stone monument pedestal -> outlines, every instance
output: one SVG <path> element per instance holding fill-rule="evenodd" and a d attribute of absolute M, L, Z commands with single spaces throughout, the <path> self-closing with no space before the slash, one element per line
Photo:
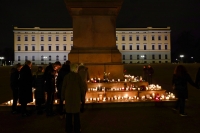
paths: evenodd
<path fill-rule="evenodd" d="M 84 63 L 89 69 L 90 77 L 98 77 L 102 78 L 105 71 L 107 73 L 111 72 L 110 73 L 110 78 L 117 79 L 123 79 L 123 71 L 124 67 L 122 63 L 122 57 L 119 51 L 116 46 L 116 18 L 121 7 L 123 0 L 65 0 L 66 5 L 73 20 L 73 46 L 69 54 L 68 59 L 73 63 Z"/>

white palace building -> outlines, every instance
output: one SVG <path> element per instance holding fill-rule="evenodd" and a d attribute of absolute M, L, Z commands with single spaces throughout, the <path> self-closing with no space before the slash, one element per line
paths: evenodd
<path fill-rule="evenodd" d="M 68 54 L 73 46 L 73 28 L 42 28 L 38 27 L 30 28 L 22 28 L 14 27 L 14 64 L 19 63 L 24 64 L 25 60 L 31 60 L 33 64 L 47 64 L 52 63 L 56 61 L 63 63 L 68 59 Z M 171 63 L 171 43 L 170 34 L 171 32 L 170 27 L 164 28 L 156 28 L 148 27 L 146 28 L 116 28 L 116 45 L 121 53 L 122 57 L 122 63 Z"/>

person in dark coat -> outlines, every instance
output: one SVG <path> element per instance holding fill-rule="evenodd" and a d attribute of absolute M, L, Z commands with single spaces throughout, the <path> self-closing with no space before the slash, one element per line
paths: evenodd
<path fill-rule="evenodd" d="M 84 89 L 84 85 L 82 81 L 81 77 L 78 73 L 78 64 L 71 64 L 70 67 L 71 72 L 64 77 L 62 88 L 62 99 L 65 100 L 66 119 L 66 132 L 69 133 L 73 132 L 73 129 L 75 133 L 80 133 L 81 128 L 80 121 L 80 109 L 82 113 L 84 107 L 85 101 L 84 94 L 85 96 Z M 80 108 L 81 106 L 81 110 Z"/>
<path fill-rule="evenodd" d="M 68 60 L 64 63 L 66 64 L 63 64 L 62 68 L 59 70 L 56 83 L 57 88 L 58 92 L 59 103 L 58 110 L 59 114 L 62 119 L 63 115 L 63 100 L 61 99 L 61 95 L 62 85 L 65 75 L 67 75 L 70 71 L 70 61 Z"/>
<path fill-rule="evenodd" d="M 58 69 L 61 67 L 61 63 L 57 61 L 57 62 L 54 63 L 49 65 L 50 66 L 47 66 L 44 73 L 45 83 L 45 90 L 47 93 L 46 109 L 47 116 L 51 116 L 54 115 L 53 108 L 54 99 L 54 95 L 56 90 L 56 78 Z"/>
<path fill-rule="evenodd" d="M 189 83 L 193 86 L 197 88 L 197 86 L 191 78 L 186 69 L 183 65 L 179 65 L 175 68 L 172 80 L 172 84 L 174 87 L 175 94 L 178 99 L 175 106 L 174 110 L 179 110 L 180 116 L 187 116 L 187 114 L 185 112 L 185 100 L 188 99 L 188 90 L 187 83 Z"/>
<path fill-rule="evenodd" d="M 146 81 L 147 81 L 148 74 L 148 70 L 146 65 L 144 65 L 143 68 L 143 80 Z"/>
<path fill-rule="evenodd" d="M 21 105 L 22 116 L 28 116 L 29 114 L 26 109 L 27 105 L 27 103 L 31 102 L 33 101 L 32 94 L 32 75 L 31 68 L 32 64 L 31 61 L 27 60 L 25 63 L 25 64 L 20 71 L 19 86 L 19 102 Z"/>
<path fill-rule="evenodd" d="M 44 70 L 42 66 L 39 66 L 37 72 L 33 73 L 33 86 L 35 89 L 35 94 L 36 104 L 37 114 L 41 114 L 43 113 L 42 108 L 42 104 L 46 103 L 45 102 L 45 98 L 44 83 Z"/>
<path fill-rule="evenodd" d="M 10 86 L 12 90 L 13 97 L 12 112 L 14 114 L 18 113 L 17 112 L 17 102 L 19 98 L 19 81 L 20 71 L 22 67 L 22 66 L 21 64 L 17 64 L 16 66 L 11 69 L 10 80 Z"/>
<path fill-rule="evenodd" d="M 152 65 L 148 65 L 148 69 L 147 67 L 148 73 L 148 77 L 147 77 L 149 85 L 150 84 L 152 84 L 153 75 L 154 73 L 154 69 L 150 66 Z"/>

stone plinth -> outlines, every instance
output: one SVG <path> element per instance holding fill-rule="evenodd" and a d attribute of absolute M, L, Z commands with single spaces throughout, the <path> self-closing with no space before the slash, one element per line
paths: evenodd
<path fill-rule="evenodd" d="M 73 20 L 73 46 L 68 56 L 69 60 L 73 63 L 83 63 L 88 66 L 91 77 L 95 77 L 100 74 L 100 77 L 102 77 L 104 72 L 111 72 L 113 78 L 118 78 L 123 79 L 123 70 L 122 57 L 119 51 L 116 46 L 116 18 L 121 7 L 123 0 L 65 0 L 66 5 Z"/>

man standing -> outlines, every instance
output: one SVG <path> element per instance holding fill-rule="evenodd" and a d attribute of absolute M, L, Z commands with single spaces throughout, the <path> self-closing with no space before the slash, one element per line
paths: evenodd
<path fill-rule="evenodd" d="M 85 96 L 84 89 L 84 85 L 80 75 L 78 73 L 78 64 L 71 64 L 70 67 L 71 72 L 65 76 L 64 81 L 63 79 L 62 91 L 61 95 L 63 100 L 65 100 L 66 119 L 66 132 L 69 133 L 73 132 L 74 131 L 76 133 L 80 133 L 81 128 L 80 121 L 80 102 L 81 104 L 81 109 L 83 112 L 85 101 L 84 94 Z M 74 124 L 74 129 L 73 128 L 73 126 Z M 73 125 L 72 122 L 74 123 Z"/>
<path fill-rule="evenodd" d="M 27 60 L 25 63 L 25 65 L 21 68 L 20 72 L 19 85 L 19 102 L 21 105 L 22 116 L 24 116 L 24 117 L 29 115 L 29 114 L 26 109 L 27 105 L 27 103 L 31 102 L 33 101 L 32 94 L 32 75 L 31 68 L 32 64 L 31 61 Z"/>
<path fill-rule="evenodd" d="M 47 93 L 46 109 L 47 116 L 51 116 L 54 115 L 53 110 L 54 95 L 56 90 L 56 78 L 57 72 L 61 66 L 61 63 L 57 61 L 58 62 L 53 63 L 55 64 L 50 64 L 50 65 L 46 67 L 44 74 L 45 82 L 45 90 Z"/>

